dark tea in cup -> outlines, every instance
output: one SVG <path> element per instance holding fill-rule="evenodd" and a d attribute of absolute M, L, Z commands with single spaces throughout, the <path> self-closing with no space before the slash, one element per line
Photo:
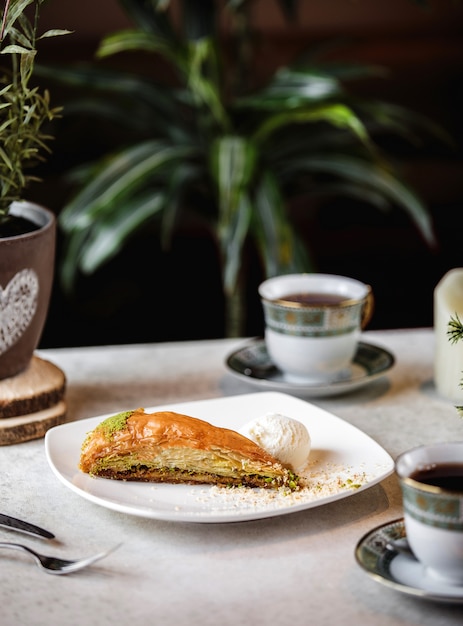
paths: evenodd
<path fill-rule="evenodd" d="M 463 492 L 463 463 L 435 463 L 419 468 L 410 474 L 410 478 L 420 483 L 440 488 L 448 491 Z"/>

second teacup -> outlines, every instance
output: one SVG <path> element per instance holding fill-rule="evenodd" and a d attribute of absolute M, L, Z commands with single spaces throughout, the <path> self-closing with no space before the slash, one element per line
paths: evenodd
<path fill-rule="evenodd" d="M 307 273 L 276 276 L 261 283 L 258 290 L 264 310 L 266 347 L 272 361 L 284 374 L 287 380 L 293 382 L 319 381 L 324 382 L 336 379 L 350 366 L 356 351 L 361 331 L 371 318 L 373 307 L 373 297 L 371 287 L 363 282 L 347 277 L 329 274 Z"/>
<path fill-rule="evenodd" d="M 463 442 L 445 442 L 420 446 L 405 452 L 396 459 L 396 472 L 398 476 L 403 496 L 404 518 L 408 542 L 415 556 L 423 565 L 427 574 L 432 577 L 448 584 L 463 585 Z"/>

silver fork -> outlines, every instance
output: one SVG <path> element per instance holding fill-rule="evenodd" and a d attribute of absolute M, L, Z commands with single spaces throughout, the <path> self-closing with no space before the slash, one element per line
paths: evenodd
<path fill-rule="evenodd" d="M 69 574 L 80 570 L 88 566 L 105 557 L 120 546 L 119 544 L 107 550 L 86 558 L 74 560 L 67 560 L 55 557 L 42 555 L 29 547 L 23 544 L 7 542 L 0 542 L 0 548 L 19 550 L 25 552 L 33 557 L 39 567 L 47 573 L 58 575 Z"/>

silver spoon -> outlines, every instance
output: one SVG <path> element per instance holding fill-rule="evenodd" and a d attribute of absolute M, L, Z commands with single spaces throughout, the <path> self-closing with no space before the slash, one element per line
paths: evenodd
<path fill-rule="evenodd" d="M 4 542 L 0 542 L 0 548 L 5 548 L 23 551 L 31 555 L 41 569 L 50 574 L 60 575 L 72 573 L 80 570 L 103 558 L 116 549 L 120 544 L 117 545 L 107 550 L 86 558 L 75 560 L 67 560 L 55 557 L 42 555 L 25 545 L 16 543 Z"/>

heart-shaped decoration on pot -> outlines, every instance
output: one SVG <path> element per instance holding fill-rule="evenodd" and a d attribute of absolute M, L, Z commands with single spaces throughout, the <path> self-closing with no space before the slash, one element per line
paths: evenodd
<path fill-rule="evenodd" d="M 17 273 L 10 281 L 5 288 L 0 287 L 0 355 L 4 353 L 19 340 L 30 324 L 34 316 L 37 309 L 39 290 L 39 283 L 37 275 L 32 269 L 27 268 Z"/>

